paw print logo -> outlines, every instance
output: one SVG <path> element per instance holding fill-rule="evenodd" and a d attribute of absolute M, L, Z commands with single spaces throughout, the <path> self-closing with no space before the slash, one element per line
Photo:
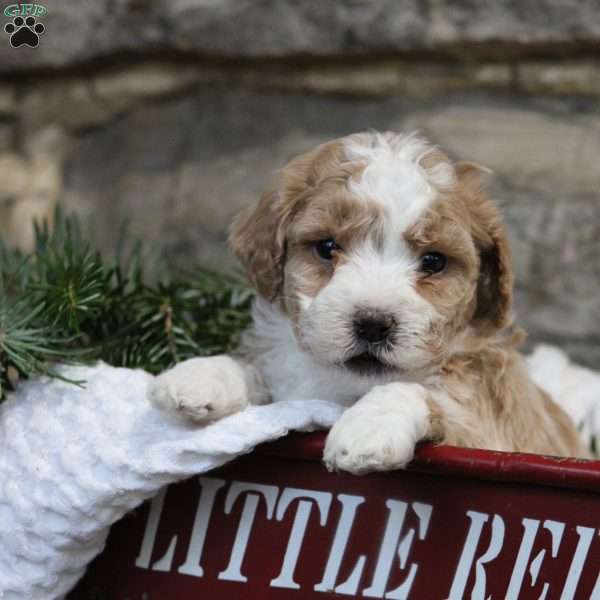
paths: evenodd
<path fill-rule="evenodd" d="M 11 23 L 7 23 L 4 28 L 5 32 L 10 35 L 10 45 L 15 48 L 25 45 L 34 48 L 38 46 L 39 42 L 39 36 L 44 33 L 45 29 L 44 24 L 36 22 L 35 16 L 28 16 L 25 20 L 20 16 L 16 16 Z"/>

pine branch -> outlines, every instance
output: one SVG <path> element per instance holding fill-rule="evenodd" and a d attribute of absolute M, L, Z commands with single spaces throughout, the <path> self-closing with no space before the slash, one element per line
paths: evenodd
<path fill-rule="evenodd" d="M 240 278 L 198 269 L 192 272 L 170 275 L 161 260 L 146 260 L 151 252 L 138 241 L 126 257 L 125 244 L 120 244 L 117 258 L 107 259 L 89 242 L 78 220 L 56 211 L 53 231 L 45 224 L 35 226 L 35 250 L 28 256 L 0 245 L 0 400 L 5 397 L 6 390 L 14 388 L 16 379 L 42 374 L 56 376 L 52 364 L 102 360 L 116 366 L 142 368 L 155 373 L 187 358 L 230 351 L 235 345 L 240 332 L 250 323 L 249 311 L 253 293 Z M 158 265 L 150 272 L 144 268 L 144 264 Z M 120 238 L 127 239 L 126 227 Z"/>

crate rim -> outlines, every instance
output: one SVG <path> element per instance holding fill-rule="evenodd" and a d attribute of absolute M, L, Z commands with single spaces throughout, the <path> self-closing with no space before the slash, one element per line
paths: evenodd
<path fill-rule="evenodd" d="M 446 446 L 424 443 L 417 448 L 414 459 L 408 468 L 412 471 L 449 476 L 508 483 L 532 484 L 600 493 L 600 460 L 555 457 L 526 453 L 516 453 Z M 255 451 L 261 454 L 295 460 L 321 461 L 327 432 L 316 432 L 306 433 L 294 432 L 278 440 L 260 445 Z"/>

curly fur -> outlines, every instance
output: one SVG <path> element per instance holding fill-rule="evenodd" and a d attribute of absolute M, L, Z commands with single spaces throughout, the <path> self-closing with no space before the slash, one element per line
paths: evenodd
<path fill-rule="evenodd" d="M 559 407 L 529 379 L 517 348 L 522 335 L 514 326 L 511 312 L 513 279 L 510 253 L 499 213 L 482 188 L 483 166 L 465 162 L 452 163 L 445 154 L 418 135 L 369 132 L 335 140 L 289 162 L 256 206 L 249 207 L 232 223 L 230 243 L 258 292 L 253 328 L 246 334 L 237 359 L 244 367 L 234 375 L 245 394 L 245 403 L 314 398 L 334 401 L 350 407 L 329 434 L 325 457 L 328 466 L 357 473 L 406 465 L 419 439 L 462 446 L 563 455 L 585 455 L 573 425 Z M 386 343 L 366 345 L 357 336 L 353 322 L 364 313 L 388 315 L 394 329 Z M 448 263 L 442 272 L 426 276 L 418 269 L 422 255 L 432 251 L 444 253 Z M 385 368 L 359 371 L 348 366 L 366 347 Z M 334 238 L 338 246 L 330 260 L 322 260 L 315 251 L 316 242 Z M 198 406 L 205 406 L 212 387 L 222 389 L 216 383 L 198 394 Z M 154 394 L 169 405 L 168 394 Z M 238 392 L 235 409 L 241 408 Z"/>

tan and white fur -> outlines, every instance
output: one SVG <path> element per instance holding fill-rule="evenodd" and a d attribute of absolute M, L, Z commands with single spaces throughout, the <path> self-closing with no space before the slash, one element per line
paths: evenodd
<path fill-rule="evenodd" d="M 403 467 L 412 459 L 416 443 L 425 440 L 460 446 L 561 455 L 584 455 L 574 426 L 558 406 L 530 380 L 516 347 L 523 336 L 512 324 L 511 307 L 513 276 L 509 251 L 498 211 L 482 190 L 482 167 L 472 163 L 452 163 L 444 153 L 417 135 L 372 132 L 353 135 L 324 144 L 290 162 L 279 174 L 272 189 L 236 219 L 231 229 L 231 247 L 241 261 L 257 291 L 253 326 L 245 335 L 237 355 L 191 359 L 158 377 L 149 393 L 156 404 L 179 411 L 195 421 L 208 422 L 255 404 L 292 399 L 323 399 L 349 406 L 328 435 L 324 457 L 327 467 L 357 473 Z"/>

